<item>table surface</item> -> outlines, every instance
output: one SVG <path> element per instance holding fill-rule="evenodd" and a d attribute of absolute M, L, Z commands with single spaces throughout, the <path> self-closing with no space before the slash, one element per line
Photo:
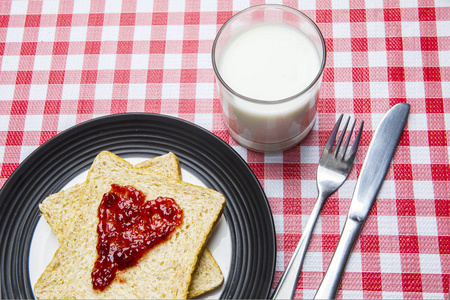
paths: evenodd
<path fill-rule="evenodd" d="M 103 0 L 90 3 L 83 1 L 7 1 L 0 4 L 0 187 L 22 160 L 48 139 L 71 126 L 99 116 L 125 112 L 149 112 L 174 116 L 198 124 L 220 137 L 238 152 L 253 170 L 265 190 L 274 216 L 277 244 L 277 260 L 274 281 L 276 285 L 299 240 L 317 196 L 315 180 L 317 164 L 327 138 L 340 113 L 366 122 L 354 168 L 347 181 L 326 203 L 312 237 L 295 297 L 312 299 L 331 258 L 347 215 L 354 187 L 375 128 L 389 108 L 401 101 L 412 105 L 409 119 L 381 190 L 351 254 L 337 298 L 448 298 L 450 263 L 450 5 L 449 0 L 284 1 L 283 4 L 299 9 L 312 18 L 322 31 L 327 45 L 327 60 L 318 107 L 317 120 L 311 132 L 302 143 L 283 153 L 262 154 L 246 150 L 230 137 L 222 121 L 220 104 L 211 63 L 211 47 L 217 31 L 226 20 L 241 9 L 265 2 L 259 1 L 151 1 L 141 0 L 127 1 Z"/>

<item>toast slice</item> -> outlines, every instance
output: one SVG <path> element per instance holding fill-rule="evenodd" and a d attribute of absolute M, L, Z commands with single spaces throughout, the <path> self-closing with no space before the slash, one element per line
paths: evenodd
<path fill-rule="evenodd" d="M 207 292 L 210 291 L 219 286 L 223 283 L 224 278 L 219 266 L 208 248 L 206 246 L 198 260 L 197 266 L 192 276 L 188 294 L 188 298 L 194 298 Z M 175 154 L 169 151 L 169 153 L 150 159 L 135 165 L 136 168 L 143 168 L 157 172 L 169 177 L 179 180 L 182 180 L 181 169 L 179 161 Z"/>
<path fill-rule="evenodd" d="M 59 243 L 61 244 L 62 239 L 65 238 L 65 233 L 67 230 L 67 224 L 70 224 L 73 218 L 76 217 L 78 212 L 83 210 L 83 205 L 81 199 L 85 189 L 85 183 L 79 183 L 67 189 L 51 195 L 46 198 L 39 206 L 43 216 L 52 229 L 56 236 Z M 173 153 L 169 152 L 169 153 L 144 161 L 136 165 L 135 167 L 147 169 L 158 173 L 165 176 L 173 178 L 178 180 L 182 180 L 181 170 L 178 158 Z"/>
<path fill-rule="evenodd" d="M 187 296 L 191 276 L 204 243 L 212 227 L 218 219 L 225 204 L 225 198 L 218 192 L 184 183 L 140 168 L 135 168 L 127 162 L 109 152 L 102 152 L 95 160 L 88 175 L 86 183 L 73 187 L 71 191 L 64 191 L 63 196 L 74 196 L 70 192 L 83 194 L 79 202 L 84 204 L 83 213 L 69 220 L 73 224 L 62 229 L 70 228 L 67 233 L 53 259 L 35 285 L 35 296 L 39 298 L 161 298 L 183 298 Z M 96 256 L 96 226 L 98 222 L 96 210 L 103 194 L 109 190 L 112 183 L 132 185 L 146 193 L 148 201 L 160 195 L 173 197 L 185 212 L 185 220 L 181 228 L 175 232 L 170 240 L 150 250 L 135 267 L 122 271 L 113 283 L 102 292 L 94 291 L 91 284 L 90 275 Z M 205 264 L 200 261 L 197 269 L 193 276 L 193 287 L 196 274 L 212 274 L 208 271 L 202 273 L 201 266 Z M 218 266 L 211 256 L 205 263 L 210 269 Z M 198 284 L 198 290 L 205 289 L 204 284 Z M 190 296 L 195 297 L 195 291 L 190 288 Z M 56 231 L 63 235 L 64 230 Z M 210 256 L 209 250 L 205 255 Z"/>

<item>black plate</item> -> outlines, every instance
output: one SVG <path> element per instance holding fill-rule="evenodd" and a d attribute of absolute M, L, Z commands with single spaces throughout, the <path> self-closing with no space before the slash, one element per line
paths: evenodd
<path fill-rule="evenodd" d="M 0 247 L 1 293 L 3 299 L 34 298 L 29 276 L 28 260 L 31 242 L 39 217 L 38 205 L 46 196 L 58 191 L 78 174 L 88 169 L 96 155 L 103 150 L 108 150 L 122 157 L 150 157 L 163 154 L 170 151 L 177 155 L 182 165 L 200 179 L 209 187 L 215 189 L 224 194 L 227 199 L 227 204 L 224 214 L 229 226 L 233 252 L 228 277 L 220 298 L 268 298 L 275 270 L 276 254 L 276 245 L 273 219 L 267 199 L 262 188 L 254 174 L 242 158 L 228 145 L 219 138 L 208 131 L 192 123 L 168 116 L 142 113 L 126 113 L 97 118 L 77 125 L 57 135 L 42 145 L 20 164 L 4 185 L 0 191 Z"/>

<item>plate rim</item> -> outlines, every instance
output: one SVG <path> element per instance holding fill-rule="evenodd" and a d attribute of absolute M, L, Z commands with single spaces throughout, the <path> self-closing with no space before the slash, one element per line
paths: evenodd
<path fill-rule="evenodd" d="M 272 249 L 268 249 L 272 261 L 265 261 L 269 268 L 269 273 L 266 279 L 265 291 L 256 291 L 252 290 L 250 294 L 243 292 L 242 286 L 235 286 L 228 282 L 224 282 L 224 289 L 221 296 L 227 298 L 232 297 L 236 298 L 235 294 L 228 292 L 239 291 L 238 298 L 268 298 L 275 273 L 276 257 L 276 238 L 274 222 L 269 203 L 262 187 L 254 172 L 237 151 L 216 135 L 208 130 L 192 122 L 169 115 L 140 112 L 132 113 L 123 113 L 100 116 L 77 124 L 60 132 L 38 147 L 24 159 L 5 182 L 0 191 L 0 208 L 4 207 L 0 215 L 4 215 L 6 203 L 5 196 L 17 183 L 21 174 L 31 167 L 36 168 L 37 161 L 48 148 L 58 147 L 58 142 L 75 134 L 79 131 L 83 132 L 93 127 L 95 128 L 103 124 L 117 120 L 129 121 L 133 124 L 133 119 L 144 119 L 151 122 L 155 120 L 164 123 L 181 126 L 179 129 L 189 131 L 202 135 L 222 151 L 231 156 L 240 163 L 239 167 L 245 171 L 247 176 L 251 177 L 253 188 L 259 190 L 258 200 L 266 210 L 270 219 L 265 221 L 270 233 L 269 241 Z M 30 232 L 26 232 L 25 242 L 19 242 L 18 249 L 26 254 L 26 262 L 21 270 L 12 270 L 13 273 L 20 277 L 18 273 L 25 272 L 29 280 L 28 267 L 28 259 L 31 241 L 37 221 L 30 226 L 34 229 Z M 239 267 L 239 257 L 236 257 L 236 244 L 243 241 L 236 239 L 236 228 L 230 228 L 233 250 L 229 273 Z M 22 294 L 29 296 L 30 283 L 23 281 L 21 286 L 17 287 L 13 294 L 13 299 Z M 10 274 L 5 274 L 5 267 L 2 267 L 2 280 L 1 285 L 2 295 L 7 297 L 7 290 L 11 292 L 5 281 L 11 282 Z M 181 157 L 176 153 L 182 164 L 205 180 L 205 174 L 201 174 Z M 63 169 L 63 173 L 70 173 L 63 181 L 67 182 L 83 170 L 79 169 L 71 172 Z M 229 217 L 232 222 L 241 220 L 234 220 L 229 208 L 229 199 L 227 199 L 227 207 L 224 213 L 228 223 Z M 5 228 L 4 221 L 0 221 L 2 225 L 0 232 L 0 237 L 3 241 Z M 4 255 L 6 249 L 10 254 L 13 249 L 7 249 L 0 245 L 0 252 Z M 152 149 L 152 155 L 158 155 L 158 148 Z M 7 232 L 10 237 L 17 229 Z M 26 215 L 32 214 L 33 206 L 29 211 Z M 207 185 L 215 185 L 208 180 Z M 4 266 L 5 255 L 1 259 Z M 139 150 L 131 150 L 130 153 L 135 153 Z M 166 153 L 166 150 L 161 150 L 161 154 Z M 240 205 L 249 205 L 244 202 Z M 59 183 L 59 189 L 63 188 Z M 40 199 L 35 205 L 44 199 Z M 93 147 L 87 146 L 88 150 Z"/>

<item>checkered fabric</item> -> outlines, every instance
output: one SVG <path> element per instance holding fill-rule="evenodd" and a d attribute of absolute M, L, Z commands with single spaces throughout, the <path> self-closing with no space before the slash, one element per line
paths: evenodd
<path fill-rule="evenodd" d="M 328 51 L 316 122 L 312 131 L 301 144 L 283 153 L 261 154 L 244 149 L 230 137 L 222 122 L 221 109 L 211 63 L 211 47 L 217 31 L 237 11 L 264 1 L 225 1 L 213 0 L 191 1 L 104 0 L 91 2 L 76 1 L 1 1 L 0 9 L 0 187 L 21 161 L 40 145 L 59 132 L 81 122 L 103 115 L 133 111 L 159 113 L 179 117 L 204 127 L 230 144 L 248 163 L 264 188 L 270 203 L 275 221 L 277 244 L 276 285 L 296 246 L 317 197 L 315 178 L 319 156 L 339 114 L 343 113 L 365 122 L 360 149 L 353 169 L 347 181 L 326 203 L 312 237 L 295 298 L 312 298 L 331 259 L 347 215 L 354 187 L 375 128 L 389 108 L 400 101 L 412 104 L 409 120 L 382 188 L 351 254 L 337 298 L 428 298 L 447 299 L 449 291 L 450 247 L 450 2 L 446 0 L 321 0 L 283 1 L 283 4 L 299 9 L 316 21 L 324 36 Z"/>

